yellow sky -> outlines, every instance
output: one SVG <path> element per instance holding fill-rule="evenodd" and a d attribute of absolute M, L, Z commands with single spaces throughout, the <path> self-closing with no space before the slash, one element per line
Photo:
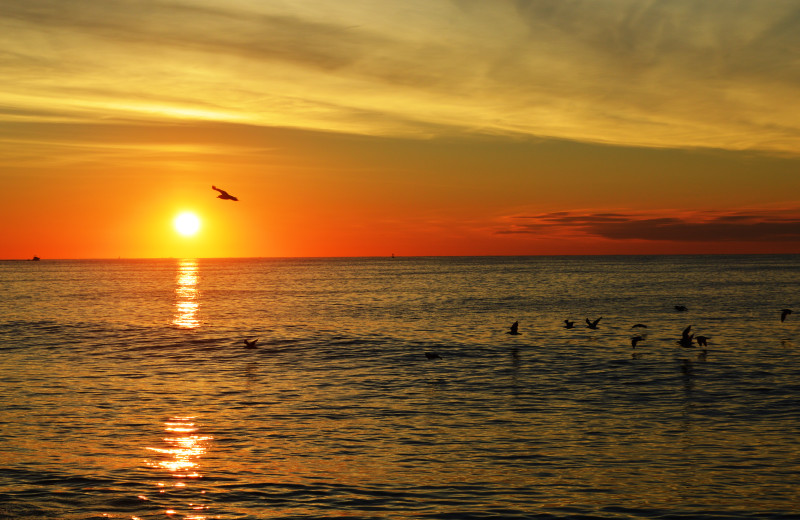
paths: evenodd
<path fill-rule="evenodd" d="M 242 1 L 6 0 L 0 13 L 0 177 L 3 181 L 0 257 L 233 256 L 301 256 L 409 254 L 516 254 L 698 251 L 800 252 L 800 3 L 788 1 L 452 1 Z M 203 232 L 189 242 L 168 229 L 174 214 L 189 207 L 207 221 Z M 210 184 L 221 185 L 241 198 L 238 203 L 216 200 Z"/>

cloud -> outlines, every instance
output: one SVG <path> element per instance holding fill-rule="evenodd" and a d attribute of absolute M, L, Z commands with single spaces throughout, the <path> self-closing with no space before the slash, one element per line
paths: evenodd
<path fill-rule="evenodd" d="M 635 240 L 685 242 L 795 242 L 800 240 L 800 209 L 795 210 L 754 212 L 748 211 L 726 213 L 712 212 L 674 216 L 666 214 L 616 213 L 593 213 L 561 212 L 532 215 L 520 215 L 506 218 L 507 226 L 498 230 L 497 234 L 528 234 L 540 236 L 579 236 L 619 240 Z"/>
<path fill-rule="evenodd" d="M 800 6 L 792 3 L 748 0 L 724 4 L 699 0 L 517 1 L 343 1 L 251 2 L 92 0 L 65 3 L 55 0 L 7 0 L 0 15 L 0 69 L 7 80 L 0 104 L 28 110 L 77 110 L 87 118 L 153 118 L 152 106 L 174 106 L 159 113 L 159 118 L 218 118 L 232 122 L 367 134 L 424 136 L 462 132 L 521 135 L 643 147 L 749 149 L 800 154 L 800 114 L 796 109 L 800 86 L 797 50 L 800 46 Z"/>

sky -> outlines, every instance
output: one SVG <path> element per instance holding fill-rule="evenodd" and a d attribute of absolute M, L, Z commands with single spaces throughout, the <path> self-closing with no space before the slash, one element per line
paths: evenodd
<path fill-rule="evenodd" d="M 491 0 L 337 0 L 157 0 L 4 0 L 0 11 L 0 259 L 79 258 L 649 254 L 800 253 L 800 0 Z M 176 214 L 193 211 L 202 222 L 198 234 L 182 237 L 172 226 Z M 239 201 L 217 199 L 212 184 L 233 194 Z"/>

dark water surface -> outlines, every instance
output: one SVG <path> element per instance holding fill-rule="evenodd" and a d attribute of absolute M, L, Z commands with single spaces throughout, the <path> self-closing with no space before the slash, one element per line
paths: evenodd
<path fill-rule="evenodd" d="M 719 519 L 800 518 L 800 256 L 692 256 L 688 257 L 612 257 L 74 261 L 0 262 L 0 518 L 128 519 L 385 518 L 604 518 Z M 677 344 L 687 325 L 710 338 L 706 356 Z M 243 338 L 261 338 L 255 351 L 244 349 Z M 597 331 L 588 329 L 584 319 L 603 316 Z M 629 340 L 635 334 L 646 335 L 634 351 Z M 505 333 L 518 319 L 521 336 Z M 780 309 L 796 309 L 782 324 Z M 565 317 L 577 321 L 573 330 L 563 328 Z M 442 359 L 428 360 L 423 353 L 434 350 Z"/>

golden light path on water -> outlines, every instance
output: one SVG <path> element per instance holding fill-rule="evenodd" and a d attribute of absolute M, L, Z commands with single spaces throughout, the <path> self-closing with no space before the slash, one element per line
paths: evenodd
<path fill-rule="evenodd" d="M 158 458 L 145 460 L 147 466 L 167 473 L 171 479 L 167 482 L 159 481 L 157 485 L 159 493 L 166 493 L 168 487 L 179 488 L 185 488 L 189 482 L 202 478 L 199 460 L 207 451 L 209 443 L 214 437 L 200 434 L 192 416 L 175 416 L 164 422 L 164 431 L 169 435 L 163 438 L 164 446 L 158 447 L 148 446 L 146 449 L 156 454 Z M 193 512 L 188 514 L 179 513 L 180 506 L 164 510 L 168 516 L 181 514 L 180 518 L 187 520 L 205 520 L 207 517 L 199 513 L 208 509 L 208 505 L 193 502 L 183 505 Z M 143 500 L 147 500 L 147 496 L 139 496 Z M 201 489 L 200 494 L 206 494 Z M 132 519 L 137 520 L 137 516 Z"/>
<path fill-rule="evenodd" d="M 175 313 L 173 317 L 172 324 L 180 328 L 191 329 L 199 327 L 200 321 L 198 317 L 199 301 L 199 293 L 197 286 L 199 278 L 198 269 L 198 264 L 196 260 L 187 259 L 179 262 L 176 281 L 175 298 Z"/>

